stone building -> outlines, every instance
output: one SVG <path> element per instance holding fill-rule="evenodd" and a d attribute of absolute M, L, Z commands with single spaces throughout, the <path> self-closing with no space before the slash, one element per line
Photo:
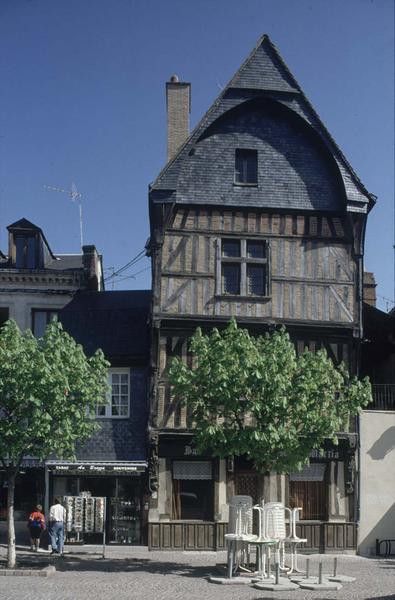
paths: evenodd
<path fill-rule="evenodd" d="M 47 325 L 74 296 L 78 290 L 103 290 L 102 259 L 93 245 L 83 246 L 81 254 L 54 254 L 41 228 L 24 218 L 8 226 L 8 248 L 6 252 L 0 252 L 0 326 L 9 319 L 14 319 L 22 330 L 31 329 L 37 337 L 41 337 Z M 32 457 L 24 457 L 22 474 L 17 478 L 15 496 L 15 517 L 17 530 L 26 531 L 26 513 L 38 502 L 43 503 L 45 493 L 44 474 L 43 466 Z M 6 511 L 7 483 L 0 468 L 0 540 L 2 534 Z"/>
<path fill-rule="evenodd" d="M 234 494 L 250 494 L 256 502 L 261 497 L 303 507 L 300 535 L 308 539 L 306 547 L 314 551 L 352 551 L 356 548 L 357 490 L 358 465 L 356 452 L 358 437 L 354 421 L 341 435 L 338 448 L 326 443 L 323 456 L 312 456 L 310 467 L 299 473 L 261 477 L 245 459 L 225 461 L 197 455 L 192 445 L 191 424 L 187 408 L 173 400 L 165 371 L 173 355 L 188 359 L 187 340 L 199 324 L 207 329 L 226 324 L 232 315 L 252 332 L 260 333 L 285 324 L 299 352 L 306 346 L 313 350 L 324 347 L 335 362 L 344 361 L 352 373 L 358 372 L 358 351 L 362 333 L 362 299 L 364 236 L 367 215 L 376 200 L 362 184 L 304 94 L 267 35 L 263 37 L 189 136 L 187 127 L 190 107 L 190 85 L 173 76 L 167 86 L 168 136 L 168 162 L 150 187 L 149 196 L 153 289 L 150 404 L 150 479 L 149 544 L 150 548 L 222 549 L 228 516 L 228 500 Z"/>

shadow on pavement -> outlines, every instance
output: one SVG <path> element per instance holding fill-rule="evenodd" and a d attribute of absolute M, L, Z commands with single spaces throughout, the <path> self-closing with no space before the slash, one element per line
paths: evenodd
<path fill-rule="evenodd" d="M 152 574 L 169 575 L 175 575 L 194 578 L 202 578 L 211 575 L 213 570 L 213 566 L 193 566 L 185 563 L 167 562 L 163 561 L 159 562 L 146 558 L 102 558 L 99 554 L 85 553 L 81 557 L 75 553 L 61 557 L 48 554 L 31 554 L 27 553 L 17 554 L 17 567 L 28 568 L 42 568 L 49 565 L 55 565 L 57 572 L 89 572 L 112 573 L 134 573 L 139 571 Z M 0 559 L 0 568 L 6 565 L 5 557 Z"/>

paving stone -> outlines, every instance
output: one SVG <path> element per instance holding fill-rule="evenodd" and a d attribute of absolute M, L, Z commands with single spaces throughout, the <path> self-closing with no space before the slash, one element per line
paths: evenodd
<path fill-rule="evenodd" d="M 291 582 L 288 578 L 280 577 L 278 585 L 274 582 L 267 582 L 253 583 L 253 587 L 260 590 L 279 592 L 291 591 L 299 589 L 299 586 L 296 584 Z"/>
<path fill-rule="evenodd" d="M 348 584 L 338 591 L 314 591 L 298 589 L 279 594 L 255 589 L 248 585 L 214 585 L 208 581 L 208 577 L 218 575 L 214 565 L 226 562 L 226 552 L 149 552 L 147 548 L 125 546 L 107 547 L 105 561 L 98 554 L 93 556 L 92 551 L 100 552 L 100 548 L 83 546 L 78 552 L 69 551 L 62 560 L 55 560 L 49 556 L 35 556 L 31 564 L 38 563 L 44 566 L 56 566 L 56 572 L 50 577 L 5 577 L 0 580 L 0 600 L 235 600 L 260 600 L 277 597 L 283 600 L 326 600 L 330 598 L 338 600 L 366 600 L 379 597 L 394 598 L 395 559 L 370 559 L 354 556 L 342 557 L 342 572 L 357 578 L 356 582 Z M 334 558 L 323 555 L 309 555 L 311 572 L 315 574 L 318 570 L 318 564 L 322 561 L 324 571 L 330 573 Z M 6 549 L 0 545 L 0 563 L 5 563 Z M 29 559 L 29 553 L 18 551 L 18 560 Z M 300 568 L 305 568 L 305 556 L 300 556 Z"/>
<path fill-rule="evenodd" d="M 342 583 L 351 583 L 356 581 L 356 578 L 345 575 L 337 575 L 335 576 L 329 576 L 327 577 L 328 581 Z"/>

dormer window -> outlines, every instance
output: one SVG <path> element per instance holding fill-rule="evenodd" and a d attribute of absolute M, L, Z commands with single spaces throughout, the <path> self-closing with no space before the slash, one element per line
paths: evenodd
<path fill-rule="evenodd" d="M 257 185 L 258 181 L 257 162 L 257 151 L 248 149 L 236 149 L 235 154 L 235 184 L 244 185 Z"/>
<path fill-rule="evenodd" d="M 16 267 L 23 269 L 31 269 L 38 268 L 38 255 L 37 240 L 36 236 L 32 235 L 15 235 L 16 261 Z"/>

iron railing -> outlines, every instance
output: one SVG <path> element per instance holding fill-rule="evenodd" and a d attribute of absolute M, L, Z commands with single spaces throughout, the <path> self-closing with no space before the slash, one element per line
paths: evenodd
<path fill-rule="evenodd" d="M 372 384 L 372 388 L 373 402 L 366 407 L 369 410 L 395 410 L 395 383 L 391 383 L 387 384 Z"/>

